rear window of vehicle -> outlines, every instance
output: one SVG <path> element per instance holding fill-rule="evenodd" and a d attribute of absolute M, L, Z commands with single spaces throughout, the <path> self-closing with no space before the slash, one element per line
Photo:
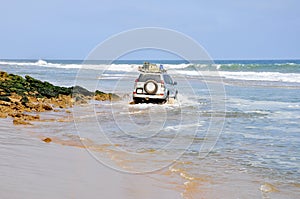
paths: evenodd
<path fill-rule="evenodd" d="M 149 80 L 153 80 L 157 82 L 161 82 L 161 80 L 160 75 L 150 74 L 140 74 L 139 79 L 138 78 L 139 82 L 145 82 Z"/>
<path fill-rule="evenodd" d="M 173 84 L 173 81 L 169 75 L 164 75 L 163 78 L 164 76 L 164 80 L 166 84 Z"/>

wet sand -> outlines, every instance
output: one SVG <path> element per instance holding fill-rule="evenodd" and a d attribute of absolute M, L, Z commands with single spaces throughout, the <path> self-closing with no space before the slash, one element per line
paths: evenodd
<path fill-rule="evenodd" d="M 12 125 L 12 118 L 1 119 L 0 130 L 0 198 L 50 198 L 120 198 L 124 199 L 139 198 L 173 198 L 182 198 L 186 199 L 195 198 L 202 198 L 206 199 L 221 198 L 260 198 L 266 199 L 295 198 L 299 192 L 299 184 L 284 185 L 276 183 L 272 183 L 261 176 L 251 174 L 245 169 L 230 165 L 227 158 L 223 159 L 219 157 L 212 161 L 212 157 L 203 159 L 199 164 L 178 160 L 172 165 L 156 172 L 138 175 L 119 172 L 105 166 L 98 161 L 88 152 L 86 147 L 100 156 L 107 156 L 107 161 L 111 161 L 118 166 L 114 168 L 130 168 L 127 166 L 138 166 L 141 162 L 123 153 L 111 149 L 110 144 L 98 145 L 88 139 L 80 140 L 78 135 L 66 134 L 61 133 L 75 131 L 73 120 L 69 113 L 61 112 L 41 113 L 41 120 L 29 126 L 23 125 Z M 49 136 L 52 140 L 48 143 L 42 141 Z M 154 151 L 149 151 L 148 155 L 160 154 Z M 191 166 L 196 173 L 190 171 Z"/>
<path fill-rule="evenodd" d="M 0 137 L 0 194 L 1 198 L 76 198 L 120 198 L 124 199 L 139 198 L 202 198 L 206 199 L 215 198 L 248 198 L 294 198 L 299 192 L 299 186 L 294 184 L 284 188 L 279 184 L 270 184 L 259 176 L 249 174 L 246 170 L 237 170 L 226 164 L 222 167 L 208 159 L 201 160 L 201 165 L 193 165 L 198 171 L 197 178 L 185 169 L 192 163 L 179 161 L 171 166 L 157 172 L 145 174 L 127 174 L 109 168 L 96 161 L 78 140 L 77 137 L 55 137 L 55 126 L 63 125 L 61 130 L 66 130 L 71 123 L 61 122 L 37 122 L 32 126 L 13 126 L 11 118 L 1 119 L 0 126 L 1 130 Z M 98 146 L 102 149 L 94 152 L 106 154 L 124 161 L 127 157 L 119 153 L 111 151 L 108 146 Z M 51 134 L 51 142 L 47 143 L 43 141 L 44 137 Z M 123 164 L 119 166 L 127 166 Z"/>
<path fill-rule="evenodd" d="M 15 132 L 9 132 L 11 129 L 7 128 L 7 132 L 1 132 L 0 155 L 1 159 L 0 170 L 1 168 L 0 181 L 0 192 L 1 198 L 29 198 L 33 199 L 38 198 L 121 198 L 127 199 L 132 198 L 181 198 L 180 192 L 175 190 L 170 189 L 167 185 L 148 176 L 127 174 L 115 171 L 104 166 L 91 157 L 87 151 L 83 148 L 65 146 L 51 142 L 46 144 L 36 137 L 20 132 L 20 127 L 15 129 Z M 11 121 L 6 120 L 1 120 L 2 126 Z"/>

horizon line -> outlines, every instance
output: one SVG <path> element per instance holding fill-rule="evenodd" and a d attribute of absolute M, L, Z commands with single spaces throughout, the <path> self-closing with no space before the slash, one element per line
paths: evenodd
<path fill-rule="evenodd" d="M 193 61 L 263 61 L 282 60 L 295 60 L 299 61 L 300 59 L 300 58 L 246 58 L 238 58 L 228 59 L 223 58 L 221 59 L 202 60 L 190 60 Z M 86 59 L 70 58 L 0 58 L 0 60 L 51 60 L 70 61 L 83 61 Z M 144 58 L 146 59 L 126 59 L 108 60 L 85 60 L 88 61 L 143 61 L 147 60 L 152 61 L 187 61 L 189 60 L 179 59 L 148 59 Z"/>

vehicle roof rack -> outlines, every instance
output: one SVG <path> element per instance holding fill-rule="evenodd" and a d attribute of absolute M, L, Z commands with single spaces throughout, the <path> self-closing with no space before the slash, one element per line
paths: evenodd
<path fill-rule="evenodd" d="M 143 66 L 139 66 L 138 69 L 140 72 L 149 73 L 164 73 L 168 71 L 165 69 L 164 69 L 163 65 L 159 65 L 159 66 L 156 64 L 152 64 L 148 62 L 144 62 Z"/>

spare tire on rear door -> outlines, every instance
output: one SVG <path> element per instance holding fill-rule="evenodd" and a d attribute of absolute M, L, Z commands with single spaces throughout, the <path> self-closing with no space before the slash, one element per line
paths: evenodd
<path fill-rule="evenodd" d="M 146 83 L 145 82 L 144 89 L 147 93 L 148 94 L 155 94 L 157 92 L 158 86 L 156 82 L 152 80 L 148 80 Z"/>

